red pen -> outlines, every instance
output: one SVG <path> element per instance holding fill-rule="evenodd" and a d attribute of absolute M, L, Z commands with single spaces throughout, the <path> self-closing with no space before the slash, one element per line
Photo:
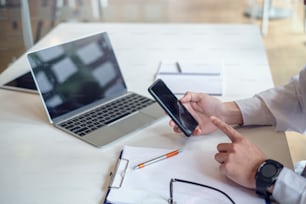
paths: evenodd
<path fill-rule="evenodd" d="M 147 161 L 139 164 L 137 165 L 136 165 L 135 169 L 139 169 L 144 168 L 144 167 L 157 162 L 163 160 L 174 156 L 180 153 L 181 152 L 183 151 L 179 149 L 178 149 L 176 150 L 175 150 L 166 154 L 162 155 Z"/>

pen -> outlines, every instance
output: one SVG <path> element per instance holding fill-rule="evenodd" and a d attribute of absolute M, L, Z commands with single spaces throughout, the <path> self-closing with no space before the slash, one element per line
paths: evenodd
<path fill-rule="evenodd" d="M 176 62 L 176 66 L 178 71 L 178 73 L 182 73 L 182 70 L 180 65 L 179 62 Z M 305 1 L 306 1 L 306 0 L 305 0 Z"/>
<path fill-rule="evenodd" d="M 179 149 L 178 149 L 176 150 L 175 150 L 171 152 L 165 154 L 152 159 L 139 164 L 135 167 L 135 169 L 139 169 L 144 168 L 144 167 L 159 161 L 172 157 L 180 153 L 181 152 L 183 151 Z"/>

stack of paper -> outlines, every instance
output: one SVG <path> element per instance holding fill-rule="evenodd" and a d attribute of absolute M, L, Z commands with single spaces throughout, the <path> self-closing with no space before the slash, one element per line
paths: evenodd
<path fill-rule="evenodd" d="M 186 91 L 199 92 L 203 92 L 212 95 L 222 95 L 223 91 L 222 69 L 222 63 L 205 61 L 201 60 L 195 61 L 175 61 L 169 60 L 167 61 L 161 61 L 158 71 L 156 75 L 156 79 L 161 78 L 173 92 L 178 95 L 183 95 Z"/>

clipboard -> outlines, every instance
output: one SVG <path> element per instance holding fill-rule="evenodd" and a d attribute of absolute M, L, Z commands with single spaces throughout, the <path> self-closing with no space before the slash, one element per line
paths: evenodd
<path fill-rule="evenodd" d="M 194 148 L 188 149 L 184 149 L 181 154 L 137 170 L 133 169 L 136 165 L 151 158 L 162 155 L 175 149 L 166 149 L 141 147 L 125 146 L 119 156 L 109 187 L 104 200 L 104 204 L 141 204 L 145 203 L 156 204 L 168 204 L 169 194 L 169 186 L 171 178 L 177 178 L 185 180 L 192 181 L 215 187 L 227 193 L 237 203 L 263 204 L 264 200 L 258 197 L 254 191 L 246 189 L 225 178 L 219 171 L 217 161 L 212 166 L 213 155 L 209 161 L 203 161 L 200 165 L 198 159 L 200 154 L 199 150 Z M 203 203 L 211 201 L 213 197 L 213 203 L 228 203 L 227 199 L 208 190 L 203 193 L 187 186 L 183 191 L 174 190 L 175 195 L 174 200 L 177 204 L 182 203 Z M 189 197 L 192 193 L 194 200 L 200 198 L 202 202 L 190 202 Z"/>
<path fill-rule="evenodd" d="M 125 146 L 121 151 L 113 171 L 110 175 L 111 179 L 104 200 L 104 204 L 119 204 L 123 203 L 127 204 L 146 203 L 162 203 L 166 203 L 163 201 L 167 201 L 167 197 L 160 199 L 160 196 L 155 193 L 154 192 L 152 197 L 150 191 L 129 188 L 133 187 L 133 183 L 131 186 L 131 180 L 133 180 L 135 174 L 140 173 L 141 176 L 146 175 L 150 177 L 150 174 L 147 174 L 146 171 L 139 170 L 135 170 L 135 166 L 139 163 L 142 162 L 148 158 L 152 158 L 161 155 L 170 151 L 169 149 L 165 149 L 147 148 L 139 147 Z M 142 183 L 139 188 L 142 188 Z M 144 181 L 143 184 L 147 182 Z"/>
<path fill-rule="evenodd" d="M 108 201 L 108 196 L 112 189 L 120 189 L 124 180 L 125 174 L 126 173 L 129 162 L 129 160 L 124 158 L 122 158 L 122 155 L 124 150 L 121 150 L 119 157 L 115 165 L 114 170 L 113 172 L 110 172 L 110 178 L 111 176 L 110 184 L 106 193 L 104 201 L 104 204 L 112 204 L 112 203 Z"/>

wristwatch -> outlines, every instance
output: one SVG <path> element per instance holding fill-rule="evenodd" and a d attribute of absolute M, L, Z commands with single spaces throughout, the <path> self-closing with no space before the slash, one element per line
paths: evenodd
<path fill-rule="evenodd" d="M 283 168 L 283 165 L 275 160 L 269 159 L 265 161 L 258 167 L 255 178 L 256 180 L 256 193 L 261 196 L 262 196 L 266 199 L 270 197 L 272 193 L 268 192 L 268 188 L 272 186 L 276 181 L 280 173 Z"/>

